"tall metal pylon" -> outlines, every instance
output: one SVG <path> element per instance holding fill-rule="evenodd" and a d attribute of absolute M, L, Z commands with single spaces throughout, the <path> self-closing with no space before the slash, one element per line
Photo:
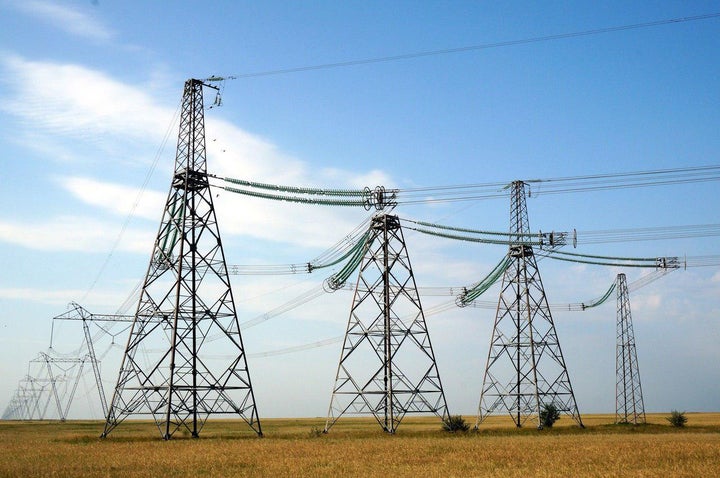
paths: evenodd
<path fill-rule="evenodd" d="M 203 87 L 215 88 L 196 78 L 185 81 L 174 173 L 167 201 L 149 264 L 102 436 L 106 436 L 126 418 L 132 415 L 152 417 L 164 439 L 169 439 L 178 429 L 197 437 L 211 414 L 238 415 L 258 434 L 262 434 L 249 373 L 207 174 L 203 100 Z"/>
<path fill-rule="evenodd" d="M 617 325 L 616 330 L 617 334 L 616 349 L 616 414 L 615 423 L 645 424 L 646 420 L 636 349 L 629 298 L 629 292 L 625 274 L 621 273 L 617 275 Z"/>
<path fill-rule="evenodd" d="M 366 415 L 371 414 L 386 432 L 394 433 L 407 413 L 433 413 L 446 422 L 449 415 L 445 397 L 399 219 L 397 216 L 382 213 L 372 218 L 367 249 L 362 260 L 326 422 L 326 433 L 343 414 Z"/>
<path fill-rule="evenodd" d="M 102 408 L 103 416 L 107 417 L 108 412 L 106 399 L 100 369 L 100 363 L 97 358 L 93 341 L 90 331 L 88 322 L 94 320 L 94 315 L 75 302 L 71 302 L 69 306 L 71 310 L 53 318 L 53 320 L 81 320 L 83 325 L 84 339 L 84 344 L 87 348 L 90 363 L 93 371 L 100 402 Z M 122 316 L 99 316 L 102 317 L 109 317 L 112 319 Z"/>
<path fill-rule="evenodd" d="M 583 426 L 559 342 L 532 246 L 526 240 L 530 233 L 526 201 L 525 182 L 517 181 L 510 184 L 511 204 L 511 215 L 508 256 L 511 261 L 503 276 L 501 288 L 482 386 L 476 429 L 489 415 L 499 411 L 507 412 L 519 428 L 528 420 L 534 421 L 538 428 L 542 428 L 540 414 L 544 406 L 552 404 L 562 413 L 569 414 L 579 425 Z"/>

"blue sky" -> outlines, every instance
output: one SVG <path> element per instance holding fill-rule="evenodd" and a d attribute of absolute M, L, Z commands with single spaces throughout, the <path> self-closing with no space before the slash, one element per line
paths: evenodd
<path fill-rule="evenodd" d="M 5 206 L 0 213 L 0 342 L 0 408 L 9 401 L 30 360 L 49 346 L 51 319 L 75 300 L 94 313 L 115 313 L 144 274 L 170 181 L 177 130 L 175 114 L 186 78 L 242 74 L 540 37 L 720 12 L 718 1 L 602 2 L 233 2 L 46 1 L 0 1 L 0 196 Z M 222 107 L 207 110 L 208 170 L 216 174 L 278 184 L 336 187 L 412 187 L 468 184 L 718 164 L 720 145 L 720 18 L 403 60 L 233 80 L 225 84 Z M 630 296 L 647 411 L 719 409 L 720 271 L 712 267 L 676 271 Z M 338 291 L 243 332 L 259 411 L 262 416 L 325 416 L 341 344 L 264 358 L 258 354 L 343 335 L 352 295 Z M 720 223 L 718 184 L 714 183 L 543 196 L 541 187 L 528 202 L 531 229 L 581 231 Z M 361 211 L 270 203 L 220 192 L 215 200 L 229 264 L 308 262 L 343 237 L 367 216 Z M 584 313 L 557 312 L 555 319 L 581 413 L 614 411 L 615 306 L 611 303 Z M 427 317 L 451 413 L 476 412 L 494 311 L 466 307 Z M 469 245 L 405 233 L 419 286 L 463 286 L 481 279 L 506 251 L 501 247 Z M 641 271 L 544 262 L 540 268 L 550 303 L 581 302 L 601 295 L 620 271 L 635 281 Z M 233 276 L 240 321 L 249 320 L 320 284 L 328 274 L 304 276 Z M 396 212 L 405 217 L 500 232 L 508 228 L 509 200 L 402 206 Z M 581 253 L 640 256 L 718 254 L 717 237 L 588 245 Z M 122 350 L 106 337 L 99 340 L 107 389 L 113 388 Z M 56 351 L 71 352 L 82 342 L 76 323 L 56 324 Z M 74 416 L 99 416 L 87 393 L 81 393 Z M 426 297 L 426 308 L 453 297 Z M 497 300 L 497 286 L 482 299 Z"/>

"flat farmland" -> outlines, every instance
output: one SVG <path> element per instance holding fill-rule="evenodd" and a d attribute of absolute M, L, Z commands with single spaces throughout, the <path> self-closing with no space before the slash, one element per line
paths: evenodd
<path fill-rule="evenodd" d="M 188 476 L 211 477 L 242 476 L 421 476 L 554 477 L 559 476 L 622 477 L 720 477 L 720 413 L 687 413 L 688 422 L 685 428 L 672 428 L 664 418 L 670 414 L 648 415 L 648 425 L 613 425 L 614 415 L 587 415 L 583 417 L 586 428 L 577 427 L 569 417 L 562 417 L 552 429 L 515 428 L 509 419 L 496 417 L 483 424 L 478 432 L 448 433 L 443 431 L 437 418 L 405 418 L 395 435 L 387 435 L 370 419 L 342 419 L 326 434 L 320 433 L 325 419 L 266 419 L 262 421 L 264 437 L 259 438 L 243 422 L 226 420 L 208 421 L 198 440 L 179 433 L 170 441 L 161 440 L 159 430 L 149 422 L 128 421 L 122 424 L 105 440 L 99 439 L 103 423 L 95 421 L 41 422 L 0 422 L 0 477 L 68 476 L 98 477 L 103 476 Z M 474 417 L 465 417 L 473 425 Z"/>

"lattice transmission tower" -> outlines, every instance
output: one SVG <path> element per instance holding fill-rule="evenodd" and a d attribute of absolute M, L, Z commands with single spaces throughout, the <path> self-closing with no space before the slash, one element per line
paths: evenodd
<path fill-rule="evenodd" d="M 3 419 L 33 420 L 66 420 L 78 387 L 86 363 L 91 362 L 91 357 L 87 354 L 80 356 L 57 356 L 42 352 L 28 363 L 28 373 L 21 381 L 9 405 L 3 414 Z"/>
<path fill-rule="evenodd" d="M 174 172 L 166 204 L 140 296 L 138 305 L 102 436 L 106 436 L 130 415 L 153 418 L 164 439 L 169 439 L 179 429 L 197 437 L 211 413 L 240 416 L 258 435 L 262 434 L 249 373 L 207 174 L 203 100 L 203 86 L 215 88 L 198 79 L 189 79 L 184 85 L 180 126 Z"/>
<path fill-rule="evenodd" d="M 530 232 L 527 213 L 525 183 L 520 180 L 510 184 L 511 204 L 511 217 L 508 255 L 510 262 L 503 276 L 496 314 L 483 381 L 476 427 L 489 415 L 498 412 L 506 412 L 511 416 L 517 427 L 521 427 L 528 420 L 534 421 L 538 428 L 542 428 L 540 414 L 544 406 L 552 404 L 561 412 L 570 415 L 579 425 L 583 426 L 540 275 L 532 245 L 528 243 Z"/>
<path fill-rule="evenodd" d="M 448 410 L 422 307 L 398 216 L 382 213 L 371 220 L 370 233 L 360 268 L 325 428 L 326 433 L 343 414 L 372 415 L 386 432 L 393 434 L 407 413 L 433 413 L 446 422 Z"/>
<path fill-rule="evenodd" d="M 616 330 L 617 334 L 616 349 L 616 414 L 615 423 L 645 424 L 646 420 L 636 349 L 629 298 L 629 292 L 625 274 L 621 273 L 617 277 L 617 325 Z"/>

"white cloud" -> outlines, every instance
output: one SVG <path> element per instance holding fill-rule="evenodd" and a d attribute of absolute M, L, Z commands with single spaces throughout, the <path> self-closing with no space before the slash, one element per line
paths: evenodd
<path fill-rule="evenodd" d="M 100 72 L 77 65 L 31 61 L 15 56 L 0 58 L 10 82 L 8 89 L 10 94 L 0 107 L 5 111 L 23 119 L 33 128 L 38 128 L 54 134 L 76 138 L 120 137 L 125 140 L 141 140 L 155 144 L 165 134 L 165 126 L 173 115 L 173 110 L 160 106 L 153 101 L 151 93 L 143 91 L 140 87 L 129 86 L 115 80 Z"/>
<path fill-rule="evenodd" d="M 69 251 L 107 253 L 116 239 L 119 231 L 118 225 L 84 217 L 68 216 L 63 216 L 44 221 L 23 223 L 4 221 L 0 220 L 0 240 L 25 247 L 31 249 L 49 251 Z M 127 252 L 148 254 L 154 241 L 153 232 L 135 229 L 130 229 L 125 231 L 123 239 L 118 246 L 118 250 Z"/>
<path fill-rule="evenodd" d="M 67 6 L 59 5 L 55 2 L 49 2 L 38 0 L 24 0 L 10 4 L 20 11 L 30 15 L 58 29 L 70 34 L 89 39 L 101 41 L 106 41 L 111 39 L 115 35 L 110 29 L 97 19 L 76 8 Z"/>
<path fill-rule="evenodd" d="M 86 291 L 78 289 L 19 288 L 0 288 L 0 298 L 7 300 L 38 302 L 55 306 L 66 306 L 72 300 L 78 300 L 86 295 Z M 92 296 L 83 302 L 82 306 L 92 308 L 95 313 L 97 307 L 107 307 L 107 304 L 112 304 L 119 303 L 122 299 L 122 294 L 118 292 L 93 292 Z"/>
<path fill-rule="evenodd" d="M 637 294 L 631 298 L 631 309 L 633 312 L 648 313 L 660 310 L 663 304 L 663 297 L 659 294 L 649 294 L 643 295 Z"/>
<path fill-rule="evenodd" d="M 27 131 L 45 131 L 46 136 L 74 140 L 79 149 L 86 140 L 101 138 L 112 148 L 122 151 L 138 151 L 143 148 L 153 152 L 165 136 L 168 121 L 174 112 L 156 101 L 157 96 L 139 86 L 126 85 L 100 72 L 76 65 L 32 61 L 13 56 L 1 58 L 10 79 L 9 96 L 0 108 L 23 119 Z M 315 169 L 307 163 L 283 152 L 271 143 L 207 113 L 206 123 L 208 171 L 215 174 L 283 185 L 354 188 L 393 184 L 382 171 L 355 171 L 333 168 Z M 356 226 L 368 213 L 361 208 L 311 206 L 256 199 L 223 192 L 215 202 L 222 234 L 241 235 L 304 247 L 328 247 Z M 98 243 L 121 230 L 119 224 L 104 224 L 111 234 L 102 233 L 94 226 L 81 228 L 91 234 L 73 232 L 73 224 L 67 224 L 68 218 L 57 218 L 49 222 L 61 227 L 59 234 L 45 224 L 1 223 L 0 238 L 34 248 L 105 250 Z M 131 210 L 137 196 L 135 188 L 88 177 L 74 176 L 61 179 L 61 185 L 75 197 L 90 205 L 122 215 Z M 138 216 L 159 219 L 162 210 L 161 193 L 150 192 L 138 207 Z M 121 241 L 121 247 L 132 250 L 138 247 L 129 240 Z M 105 160 L 108 167 L 117 166 L 107 160 L 92 159 L 94 166 Z M 106 168 L 104 175 L 111 177 L 114 170 Z M 152 237 L 142 250 L 146 251 L 152 244 Z M 32 237 L 22 231 L 35 231 Z"/>
<path fill-rule="evenodd" d="M 123 185 L 96 180 L 91 178 L 77 177 L 67 177 L 59 179 L 60 184 L 77 198 L 88 204 L 99 207 L 122 216 L 126 216 L 132 213 L 134 216 L 159 221 L 166 199 L 166 193 L 155 191 L 141 191 L 136 188 L 128 187 Z"/>

